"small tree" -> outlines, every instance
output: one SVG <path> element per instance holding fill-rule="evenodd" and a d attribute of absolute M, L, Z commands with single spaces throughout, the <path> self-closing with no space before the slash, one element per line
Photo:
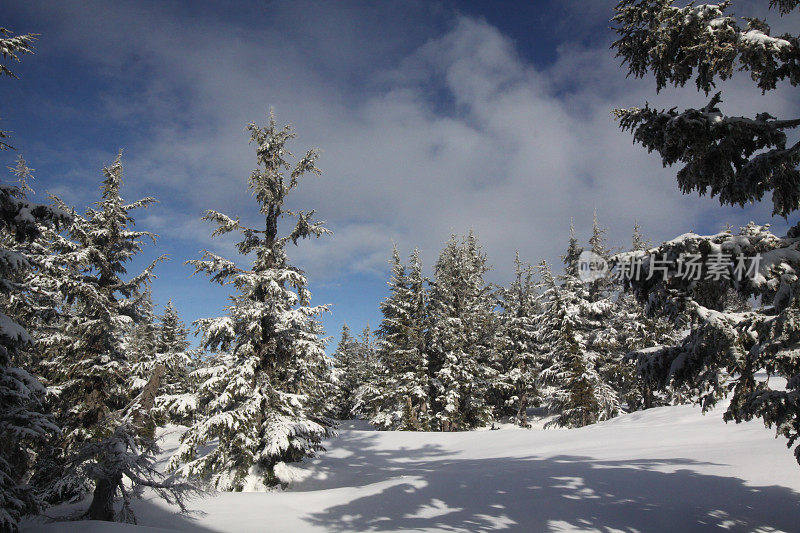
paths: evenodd
<path fill-rule="evenodd" d="M 102 198 L 82 216 L 73 212 L 67 235 L 51 234 L 53 254 L 43 261 L 40 283 L 63 297 L 60 341 L 51 344 L 58 347 L 47 367 L 48 380 L 58 391 L 56 406 L 63 434 L 57 450 L 40 458 L 38 479 L 49 499 L 79 498 L 91 489 L 93 496 L 87 514 L 90 519 L 136 521 L 130 506 L 131 497 L 139 496 L 145 487 L 152 488 L 166 499 L 183 507 L 182 493 L 193 490 L 187 484 L 167 482 L 154 466 L 154 455 L 159 451 L 152 437 L 153 424 L 150 415 L 160 376 L 152 376 L 140 394 L 132 395 L 129 388 L 131 367 L 125 333 L 133 322 L 143 322 L 139 309 L 146 308 L 146 287 L 153 275 L 152 270 L 161 257 L 140 273 L 126 280 L 126 264 L 143 250 L 143 238 L 156 239 L 152 233 L 130 229 L 135 221 L 129 212 L 156 202 L 152 197 L 126 204 L 121 196 L 123 171 L 121 153 L 114 162 L 103 170 Z M 122 508 L 117 512 L 114 504 L 122 499 Z M 57 206 L 67 207 L 56 198 Z"/>
<path fill-rule="evenodd" d="M 141 392 L 151 376 L 156 363 L 156 346 L 157 327 L 151 290 L 148 286 L 141 295 L 137 319 L 132 322 L 127 333 L 124 347 L 129 359 L 131 375 L 130 389 L 135 393 Z"/>
<path fill-rule="evenodd" d="M 192 386 L 193 382 L 190 376 L 196 363 L 189 348 L 190 344 L 188 337 L 189 331 L 181 320 L 170 299 L 166 305 L 158 323 L 154 347 L 156 365 L 163 365 L 164 371 L 159 390 L 159 394 L 155 400 L 154 412 L 160 422 L 185 423 L 192 422 L 197 409 L 196 396 Z"/>
<path fill-rule="evenodd" d="M 360 359 L 360 347 L 358 341 L 352 336 L 348 324 L 344 323 L 337 348 L 333 355 L 334 359 L 334 372 L 337 389 L 335 405 L 335 416 L 340 419 L 348 419 L 353 416 L 357 398 L 357 391 L 363 380 L 363 365 Z"/>

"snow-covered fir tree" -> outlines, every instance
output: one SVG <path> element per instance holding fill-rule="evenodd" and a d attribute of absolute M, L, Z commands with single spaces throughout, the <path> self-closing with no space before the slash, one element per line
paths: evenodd
<path fill-rule="evenodd" d="M 6 28 L 0 26 L 0 77 L 5 76 L 12 78 L 18 78 L 8 66 L 8 62 L 20 62 L 20 56 L 24 54 L 33 53 L 33 44 L 37 36 L 34 34 L 26 34 L 14 36 L 12 32 Z M 9 138 L 9 132 L 0 130 L 0 150 L 14 149 L 4 140 Z"/>
<path fill-rule="evenodd" d="M 614 365 L 615 385 L 619 393 L 621 402 L 628 411 L 650 408 L 663 403 L 643 376 L 637 375 L 635 362 L 629 354 L 637 349 L 646 348 L 658 344 L 659 328 L 665 321 L 655 320 L 648 316 L 634 296 L 629 293 L 622 291 L 618 296 L 615 307 L 615 317 L 619 326 L 621 350 L 623 356 L 618 365 Z M 642 234 L 639 224 L 635 221 L 632 235 L 630 252 L 641 251 L 648 249 L 649 244 Z M 616 279 L 619 288 L 624 289 L 624 277 L 620 274 Z"/>
<path fill-rule="evenodd" d="M 196 364 L 188 339 L 189 331 L 181 319 L 171 300 L 169 300 L 158 320 L 155 344 L 155 363 L 162 365 L 164 369 L 153 412 L 159 422 L 163 423 L 168 422 L 184 424 L 192 421 L 197 409 L 197 397 L 194 390 L 191 374 Z"/>
<path fill-rule="evenodd" d="M 384 406 L 389 397 L 387 393 L 388 374 L 386 366 L 380 359 L 375 337 L 368 323 L 356 340 L 355 346 L 358 364 L 356 372 L 359 383 L 354 395 L 355 403 L 352 411 L 353 415 L 366 419 L 377 426 L 384 428 L 383 422 L 387 419 L 384 415 L 387 410 Z"/>
<path fill-rule="evenodd" d="M 38 510 L 39 502 L 28 482 L 31 466 L 31 447 L 59 431 L 46 413 L 43 404 L 45 389 L 36 377 L 21 365 L 21 351 L 32 347 L 32 338 L 26 330 L 12 318 L 24 290 L 27 271 L 32 267 L 24 245 L 39 238 L 43 225 L 68 223 L 68 215 L 60 210 L 27 201 L 24 179 L 30 174 L 21 156 L 16 174 L 20 185 L 0 184 L 0 234 L 2 238 L 0 248 L 0 294 L 3 298 L 0 313 L 0 530 L 16 532 L 21 514 Z"/>
<path fill-rule="evenodd" d="M 38 282 L 38 272 L 41 258 L 45 257 L 51 253 L 46 236 L 55 229 L 52 224 L 40 224 L 36 233 L 36 238 L 18 241 L 15 235 L 7 232 L 0 233 L 0 243 L 5 248 L 13 249 L 24 256 L 32 267 L 24 270 L 25 275 L 17 278 L 16 282 L 19 289 L 5 294 L 0 294 L 7 315 L 25 328 L 36 342 L 41 331 L 58 328 L 57 319 L 58 296 Z M 29 168 L 24 158 L 19 154 L 15 167 L 8 167 L 15 179 L 16 186 L 21 197 L 36 193 L 29 184 L 34 180 L 33 174 L 34 169 Z M 39 375 L 41 358 L 36 349 L 34 342 L 18 353 L 16 357 L 18 364 Z"/>
<path fill-rule="evenodd" d="M 564 256 L 565 270 L 558 283 L 547 264 L 543 262 L 540 266 L 541 278 L 544 291 L 542 298 L 542 313 L 537 318 L 536 333 L 544 359 L 544 368 L 541 373 L 543 383 L 551 387 L 548 400 L 549 408 L 559 415 L 551 424 L 567 427 L 579 427 L 616 416 L 620 410 L 619 398 L 603 370 L 608 361 L 609 337 L 605 334 L 614 304 L 607 298 L 593 300 L 588 287 L 575 273 L 579 272 L 578 259 L 579 255 L 574 252 L 579 249 L 574 230 L 571 226 L 569 246 Z"/>
<path fill-rule="evenodd" d="M 800 318 L 800 295 L 797 272 L 800 267 L 800 225 L 794 226 L 784 238 L 773 235 L 768 227 L 750 223 L 734 235 L 727 231 L 714 235 L 685 234 L 641 256 L 646 276 L 631 283 L 634 292 L 652 311 L 671 316 L 685 312 L 691 320 L 691 330 L 681 342 L 640 351 L 639 370 L 662 387 L 672 383 L 689 388 L 694 398 L 707 410 L 728 391 L 733 393 L 724 419 L 739 421 L 758 417 L 786 438 L 791 448 L 800 437 L 800 360 L 796 355 Z M 788 218 L 800 208 L 800 141 L 795 140 L 800 119 L 793 117 L 778 119 L 765 112 L 749 117 L 724 115 L 722 94 L 717 92 L 702 109 L 658 110 L 647 106 L 616 111 L 622 129 L 632 131 L 635 141 L 660 155 L 665 166 L 682 165 L 676 177 L 682 191 L 716 196 L 722 204 L 743 205 L 770 195 L 774 213 Z M 731 14 L 733 2 L 676 7 L 671 0 L 621 1 L 616 9 L 617 52 L 636 78 L 653 73 L 657 91 L 669 85 L 681 86 L 694 78 L 697 88 L 708 94 L 717 79 L 728 79 L 737 70 L 744 70 L 765 94 L 781 85 L 800 85 L 800 42 L 797 35 L 773 36 L 766 20 L 747 18 L 744 28 Z M 743 298 L 760 298 L 759 308 L 727 311 L 712 296 L 728 294 L 732 288 Z M 786 389 L 773 389 L 769 382 L 756 379 L 757 371 L 786 378 Z M 688 257 L 700 257 L 700 282 L 686 278 Z M 769 2 L 779 15 L 798 11 L 797 0 Z M 800 445 L 793 450 L 800 463 Z"/>
<path fill-rule="evenodd" d="M 171 300 L 169 300 L 165 306 L 162 314 L 159 318 L 159 322 L 155 348 L 156 353 L 183 353 L 189 348 L 190 344 L 188 340 L 189 330 L 181 319 Z"/>
<path fill-rule="evenodd" d="M 127 264 L 142 251 L 143 239 L 156 239 L 150 232 L 131 229 L 134 223 L 131 211 L 152 204 L 156 200 L 147 198 L 128 204 L 121 197 L 123 168 L 120 154 L 112 164 L 103 169 L 102 198 L 82 216 L 72 211 L 72 222 L 65 234 L 51 234 L 53 254 L 41 262 L 41 281 L 62 295 L 60 326 L 56 341 L 43 340 L 44 344 L 59 349 L 48 354 L 47 379 L 56 395 L 53 403 L 62 432 L 58 445 L 39 457 L 35 479 L 49 500 L 78 499 L 92 490 L 92 501 L 86 514 L 90 519 L 136 521 L 129 504 L 147 487 L 183 508 L 182 494 L 193 489 L 186 484 L 169 482 L 156 470 L 154 462 L 158 449 L 152 438 L 152 398 L 158 387 L 158 379 L 152 379 L 139 395 L 133 395 L 129 389 L 131 366 L 124 335 L 133 321 L 141 321 L 139 310 L 144 304 L 145 288 L 153 276 L 152 269 L 162 258 L 155 260 L 142 272 L 125 280 Z M 65 210 L 65 204 L 56 198 L 56 204 Z M 122 507 L 114 508 L 119 499 Z"/>
<path fill-rule="evenodd" d="M 4 531 L 17 531 L 21 515 L 38 510 L 40 501 L 29 483 L 33 447 L 46 445 L 46 439 L 58 430 L 44 408 L 45 388 L 30 370 L 30 360 L 24 353 L 33 347 L 33 338 L 18 321 L 23 313 L 31 317 L 26 281 L 33 266 L 28 245 L 40 239 L 43 226 L 57 226 L 68 222 L 68 215 L 61 210 L 33 203 L 26 197 L 31 190 L 27 182 L 33 177 L 23 158 L 19 155 L 16 167 L 11 168 L 18 184 L 0 183 L 0 528 Z M 0 76 L 16 77 L 6 63 L 10 61 L 19 61 L 19 55 L 32 52 L 33 34 L 13 37 L 11 31 L 0 27 Z M 8 132 L 0 130 L 0 150 L 13 149 L 5 140 L 9 138 Z"/>
<path fill-rule="evenodd" d="M 289 163 L 287 142 L 296 137 L 290 126 L 278 128 L 272 113 L 265 128 L 252 123 L 248 127 L 256 151 L 257 167 L 250 176 L 249 187 L 264 218 L 264 227 L 251 228 L 219 212 L 209 211 L 204 218 L 217 224 L 214 236 L 237 231 L 242 236 L 236 248 L 243 256 L 252 255 L 253 261 L 249 268 L 241 268 L 234 262 L 206 250 L 201 259 L 189 261 L 196 271 L 208 274 L 212 281 L 236 288 L 225 317 L 198 320 L 203 347 L 218 354 L 213 372 L 199 386 L 199 394 L 204 397 L 205 411 L 183 437 L 181 446 L 169 464 L 182 475 L 203 478 L 219 490 L 242 490 L 249 483 L 261 486 L 273 486 L 291 481 L 292 463 L 314 455 L 323 449 L 321 441 L 332 434 L 333 421 L 326 416 L 331 398 L 329 365 L 318 315 L 326 310 L 325 306 L 311 307 L 306 277 L 299 269 L 290 265 L 286 255 L 286 245 L 329 233 L 322 223 L 313 219 L 314 211 L 290 211 L 284 203 L 306 173 L 319 174 L 316 150 L 310 150 L 293 166 Z M 295 216 L 294 226 L 285 236 L 278 233 L 286 216 Z M 217 438 L 217 445 L 206 451 L 203 446 Z"/>
<path fill-rule="evenodd" d="M 418 431 L 429 431 L 432 425 L 431 388 L 428 360 L 428 306 L 427 279 L 423 276 L 419 250 L 415 249 L 411 254 L 408 272 L 402 263 L 396 246 L 392 255 L 389 285 L 390 293 L 380 306 L 383 317 L 379 331 L 380 341 L 379 356 L 385 370 L 385 378 L 381 386 L 384 390 L 378 410 L 378 415 L 372 418 L 382 428 Z"/>
<path fill-rule="evenodd" d="M 497 324 L 494 313 L 495 299 L 492 289 L 482 278 L 488 269 L 485 255 L 480 249 L 474 234 L 470 232 L 466 238 L 451 236 L 436 262 L 430 299 L 431 345 L 429 362 L 433 379 L 435 420 L 442 431 L 453 431 L 471 429 L 487 424 L 492 419 L 492 410 L 485 396 L 499 374 L 493 366 L 497 356 L 494 349 L 494 338 Z"/>
<path fill-rule="evenodd" d="M 579 276 L 579 262 L 581 254 L 584 251 L 580 244 L 575 232 L 574 221 L 570 220 L 570 232 L 568 248 L 565 253 L 561 258 L 564 264 L 564 270 L 565 276 L 570 276 L 576 278 Z"/>
<path fill-rule="evenodd" d="M 588 300 L 593 306 L 600 324 L 588 337 L 588 345 L 597 355 L 596 366 L 604 381 L 615 390 L 619 399 L 628 395 L 629 391 L 636 388 L 636 378 L 634 367 L 626 357 L 624 328 L 627 324 L 626 317 L 621 314 L 621 309 L 615 302 L 617 288 L 609 272 L 585 282 L 588 293 Z M 592 233 L 588 241 L 589 249 L 595 258 L 600 258 L 608 264 L 614 252 L 607 245 L 607 229 L 601 226 L 595 210 L 593 218 Z"/>
<path fill-rule="evenodd" d="M 157 327 L 153 300 L 150 288 L 146 287 L 141 296 L 137 311 L 137 319 L 132 321 L 126 336 L 124 348 L 130 364 L 131 380 L 130 386 L 132 391 L 136 393 L 140 392 L 148 381 L 155 366 L 156 354 L 156 346 Z"/>
<path fill-rule="evenodd" d="M 365 377 L 363 373 L 363 365 L 359 343 L 352 334 L 347 323 L 343 323 L 339 342 L 333 355 L 334 361 L 334 376 L 337 390 L 336 395 L 334 414 L 338 419 L 349 419 L 355 414 L 354 409 L 356 404 L 358 387 L 363 383 Z"/>
<path fill-rule="evenodd" d="M 607 229 L 601 226 L 595 210 L 593 218 L 592 234 L 588 241 L 589 249 L 595 257 L 601 258 L 605 261 L 609 260 L 614 253 L 607 245 Z M 607 275 L 595 276 L 595 279 L 589 280 L 587 284 L 590 300 L 596 302 L 609 297 L 612 291 L 612 279 Z M 572 242 L 570 242 L 570 250 L 572 249 Z M 571 251 L 568 251 L 566 255 L 570 255 Z M 573 233 L 571 240 L 575 238 Z"/>
<path fill-rule="evenodd" d="M 504 407 L 503 412 L 511 411 L 517 424 L 523 427 L 528 427 L 527 409 L 539 405 L 541 400 L 538 385 L 541 362 L 536 337 L 535 320 L 540 311 L 539 295 L 533 280 L 533 272 L 531 266 L 522 262 L 517 251 L 515 258 L 515 275 L 510 285 L 502 291 L 502 309 L 496 345 L 503 362 L 503 371 L 498 381 L 502 384 Z"/>
<path fill-rule="evenodd" d="M 680 337 L 682 320 L 669 320 L 663 317 L 646 313 L 644 308 L 631 293 L 623 291 L 626 278 L 632 272 L 628 272 L 623 276 L 616 277 L 617 287 L 620 291 L 614 310 L 615 321 L 619 334 L 620 353 L 624 356 L 611 367 L 614 377 L 613 382 L 627 411 L 642 409 L 679 402 L 681 395 L 671 388 L 659 391 L 657 385 L 649 382 L 648 375 L 638 373 L 636 359 L 630 355 L 638 350 L 650 348 L 674 341 Z M 632 233 L 630 253 L 640 255 L 647 251 L 651 246 L 641 233 L 640 226 L 636 222 Z"/>

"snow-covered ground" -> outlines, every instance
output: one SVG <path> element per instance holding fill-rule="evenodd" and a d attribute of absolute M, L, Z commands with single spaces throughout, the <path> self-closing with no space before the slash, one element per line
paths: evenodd
<path fill-rule="evenodd" d="M 692 531 L 722 528 L 734 531 L 800 531 L 800 469 L 783 443 L 757 421 L 739 425 L 722 423 L 720 409 L 703 416 L 695 406 L 673 406 L 634 413 L 589 427 L 572 430 L 537 430 L 507 429 L 459 433 L 376 432 L 356 423 L 344 423 L 339 436 L 328 442 L 329 451 L 308 465 L 308 478 L 286 491 L 267 493 L 220 493 L 191 503 L 201 514 L 183 517 L 157 499 L 141 501 L 135 507 L 142 526 L 171 530 L 219 532 L 388 531 L 547 531 Z M 88 522 L 43 524 L 28 522 L 25 532 L 160 531 L 153 529 Z M 166 436 L 165 452 L 176 447 L 177 433 Z"/>

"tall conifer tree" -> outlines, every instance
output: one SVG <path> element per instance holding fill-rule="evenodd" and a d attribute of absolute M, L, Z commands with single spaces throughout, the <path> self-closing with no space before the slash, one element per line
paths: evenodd
<path fill-rule="evenodd" d="M 491 420 L 492 410 L 486 399 L 487 391 L 497 374 L 490 364 L 491 359 L 496 356 L 494 351 L 495 319 L 493 312 L 495 302 L 491 287 L 482 279 L 488 268 L 485 255 L 481 251 L 474 235 L 471 231 L 468 236 L 460 240 L 453 235 L 443 249 L 435 266 L 435 277 L 431 294 L 431 354 L 433 385 L 435 392 L 435 416 L 441 430 L 450 431 L 470 429 L 484 425 Z"/>
<path fill-rule="evenodd" d="M 286 158 L 289 154 L 287 144 L 295 135 L 289 125 L 279 129 L 271 113 L 267 127 L 249 124 L 250 142 L 256 145 L 257 168 L 250 175 L 249 186 L 264 220 L 263 227 L 252 228 L 219 212 L 209 211 L 204 218 L 217 224 L 214 236 L 235 232 L 242 236 L 236 247 L 243 256 L 252 254 L 253 261 L 249 268 L 241 268 L 234 262 L 208 251 L 204 252 L 202 259 L 189 261 L 196 271 L 208 274 L 213 282 L 233 286 L 236 290 L 224 317 L 198 320 L 203 348 L 220 353 L 214 379 L 201 383 L 199 392 L 207 398 L 205 414 L 183 435 L 181 446 L 170 464 L 182 474 L 205 478 L 219 490 L 241 490 L 250 482 L 271 486 L 291 482 L 291 463 L 314 455 L 323 448 L 321 441 L 332 434 L 333 421 L 326 416 L 331 396 L 328 359 L 325 353 L 318 315 L 327 309 L 323 306 L 311 307 L 306 277 L 301 270 L 289 264 L 286 252 L 287 245 L 330 233 L 321 222 L 314 220 L 314 211 L 292 211 L 285 206 L 286 199 L 306 174 L 319 174 L 317 150 L 310 150 L 292 166 Z M 297 219 L 287 235 L 280 235 L 281 223 L 288 215 Z M 200 448 L 213 439 L 219 443 L 207 453 Z"/>

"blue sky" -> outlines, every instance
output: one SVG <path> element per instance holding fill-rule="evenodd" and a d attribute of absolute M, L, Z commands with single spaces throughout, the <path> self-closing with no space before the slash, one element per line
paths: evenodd
<path fill-rule="evenodd" d="M 356 330 L 379 321 L 378 303 L 386 294 L 387 262 L 394 241 L 404 255 L 419 246 L 428 271 L 448 235 L 475 229 L 494 267 L 489 280 L 502 284 L 509 280 L 516 249 L 526 261 L 556 260 L 564 247 L 571 217 L 581 238 L 587 238 L 595 208 L 614 245 L 627 245 L 635 219 L 654 242 L 688 231 L 714 232 L 727 222 L 738 226 L 752 219 L 785 228 L 783 219 L 772 219 L 768 202 L 745 209 L 720 207 L 715 199 L 680 195 L 671 170 L 619 132 L 610 115 L 611 109 L 653 103 L 667 107 L 702 106 L 708 99 L 690 89 L 656 92 L 652 79 L 628 80 L 609 46 L 614 37 L 609 28 L 614 1 L 458 2 L 313 2 L 309 1 L 173 2 L 50 2 L 4 1 L 1 24 L 17 33 L 40 33 L 35 52 L 13 68 L 21 79 L 0 83 L 0 126 L 13 132 L 13 143 L 36 170 L 38 199 L 49 191 L 82 208 L 97 198 L 101 169 L 123 147 L 127 199 L 155 195 L 161 203 L 137 215 L 137 226 L 160 234 L 158 245 L 148 247 L 143 261 L 165 252 L 172 260 L 160 266 L 153 293 L 159 305 L 171 297 L 186 321 L 220 314 L 228 292 L 191 273 L 183 263 L 205 248 L 230 256 L 233 242 L 209 238 L 212 228 L 199 220 L 206 209 L 215 209 L 257 224 L 257 209 L 245 186 L 255 158 L 243 128 L 250 121 L 263 122 L 271 105 L 279 121 L 296 127 L 295 154 L 315 145 L 321 149 L 322 178 L 308 178 L 291 201 L 296 208 L 317 210 L 335 236 L 290 249 L 290 258 L 308 272 L 315 304 L 333 304 L 323 323 L 334 338 L 345 320 Z M 736 115 L 767 111 L 777 116 L 796 116 L 800 103 L 786 87 L 763 97 L 743 75 L 721 86 L 725 112 Z M 737 2 L 744 14 L 763 14 L 762 2 Z M 15 154 L 1 153 L 3 166 L 12 165 Z M 796 16 L 776 24 L 796 28 Z"/>

